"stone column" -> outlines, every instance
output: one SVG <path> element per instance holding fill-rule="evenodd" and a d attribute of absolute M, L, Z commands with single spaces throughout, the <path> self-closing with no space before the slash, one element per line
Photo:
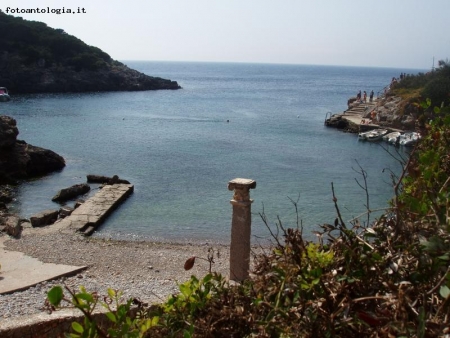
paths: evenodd
<path fill-rule="evenodd" d="M 230 202 L 233 207 L 230 254 L 230 279 L 236 281 L 242 281 L 249 277 L 250 259 L 251 218 L 251 202 L 249 190 L 256 188 L 256 181 L 249 179 L 239 178 L 235 178 L 228 183 L 228 190 L 234 190 L 234 194 L 233 198 Z"/>

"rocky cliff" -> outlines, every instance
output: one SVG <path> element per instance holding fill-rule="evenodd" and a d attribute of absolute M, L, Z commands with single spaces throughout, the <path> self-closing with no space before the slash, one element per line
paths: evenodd
<path fill-rule="evenodd" d="M 64 159 L 53 151 L 27 144 L 25 141 L 17 140 L 17 136 L 19 132 L 14 119 L 10 117 L 0 115 L 0 184 L 12 183 L 16 180 L 39 176 L 61 169 L 66 165 Z"/>

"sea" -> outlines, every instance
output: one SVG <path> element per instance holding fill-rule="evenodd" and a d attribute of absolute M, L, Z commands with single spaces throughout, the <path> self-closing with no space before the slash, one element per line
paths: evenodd
<path fill-rule="evenodd" d="M 360 214 L 362 223 L 373 222 L 383 211 L 367 214 L 367 210 L 384 210 L 393 196 L 392 175 L 401 172 L 400 156 L 407 156 L 407 152 L 376 143 L 360 142 L 355 134 L 350 134 L 323 126 L 327 113 L 342 113 L 347 107 L 347 100 L 359 91 L 375 91 L 375 98 L 400 73 L 416 74 L 424 70 L 386 68 L 269 64 L 233 63 L 122 61 L 128 66 L 146 74 L 177 81 L 183 89 L 133 92 L 110 92 L 13 95 L 11 102 L 0 104 L 0 113 L 15 118 L 20 132 L 19 138 L 33 145 L 50 149 L 63 156 L 67 165 L 62 171 L 19 184 L 12 209 L 25 218 L 43 210 L 60 208 L 51 199 L 60 189 L 85 182 L 88 174 L 111 176 L 116 175 L 134 184 L 134 193 L 103 224 L 93 236 L 116 239 L 200 243 L 230 243 L 233 192 L 227 189 L 228 182 L 236 177 L 256 180 L 256 188 L 251 190 L 252 206 L 252 242 L 269 240 L 279 221 L 285 227 L 301 226 L 306 239 L 313 241 L 320 224 L 334 223 L 337 213 L 333 200 L 332 185 L 339 209 L 346 223 Z M 98 191 L 99 185 L 91 185 L 91 191 L 86 198 Z"/>

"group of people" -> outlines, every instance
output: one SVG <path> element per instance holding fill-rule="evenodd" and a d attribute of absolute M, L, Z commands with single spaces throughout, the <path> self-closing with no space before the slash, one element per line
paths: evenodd
<path fill-rule="evenodd" d="M 367 102 L 367 94 L 365 90 L 363 93 L 363 99 L 361 96 L 361 90 L 360 90 L 357 95 L 357 101 L 361 102 L 361 103 L 365 102 L 363 103 Z M 369 102 L 372 102 L 373 100 L 374 93 L 373 90 L 372 90 L 369 97 Z"/>

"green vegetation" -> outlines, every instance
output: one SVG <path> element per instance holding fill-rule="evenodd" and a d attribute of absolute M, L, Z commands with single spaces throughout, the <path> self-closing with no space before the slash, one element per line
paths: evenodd
<path fill-rule="evenodd" d="M 50 67 L 54 65 L 68 66 L 73 68 L 78 71 L 83 70 L 96 70 L 101 69 L 114 62 L 108 54 L 96 47 L 89 46 L 77 38 L 68 34 L 61 29 L 54 29 L 41 22 L 24 20 L 21 18 L 8 15 L 0 11 L 0 31 L 6 33 L 0 35 L 0 43 L 3 53 L 7 52 L 8 58 L 8 63 L 19 63 L 27 66 L 34 65 L 41 65 L 45 67 Z"/>
<path fill-rule="evenodd" d="M 252 278 L 241 284 L 230 284 L 220 275 L 211 272 L 201 279 L 194 277 L 179 286 L 180 292 L 161 304 L 149 306 L 137 300 L 120 301 L 116 292 L 110 290 L 101 305 L 107 308 L 110 325 L 102 326 L 93 319 L 92 312 L 101 297 L 82 290 L 77 294 L 67 288 L 72 297 L 65 298 L 62 287 L 53 288 L 49 293 L 47 306 L 52 310 L 66 300 L 85 314 L 84 323 L 73 325 L 72 337 L 355 337 L 434 337 L 450 335 L 450 110 L 444 94 L 436 108 L 429 99 L 417 107 L 425 118 L 422 138 L 406 162 L 402 162 L 404 169 L 399 177 L 393 177 L 394 196 L 385 215 L 371 224 L 357 220 L 349 223 L 342 219 L 333 185 L 331 189 L 337 217 L 331 224 L 324 224 L 318 229 L 318 242 L 308 242 L 303 237 L 301 223 L 294 228 L 286 228 L 279 219 L 276 225 L 279 235 L 274 235 L 274 246 L 269 252 L 256 257 Z M 360 169 L 364 181 L 361 185 L 369 198 L 364 171 Z M 410 88 L 424 92 L 430 82 L 424 82 L 421 88 Z M 184 265 L 188 270 L 194 263 L 195 259 L 191 258 Z M 436 73 L 442 75 L 448 65 L 444 64 Z M 438 80 L 437 76 L 431 76 L 430 81 Z M 265 214 L 261 216 L 268 226 Z"/>
<path fill-rule="evenodd" d="M 450 106 L 450 64 L 447 62 L 442 60 L 438 62 L 438 68 L 431 72 L 424 74 L 423 73 L 411 76 L 407 76 L 393 86 L 392 91 L 392 95 L 397 95 L 408 101 L 421 102 L 427 99 L 431 100 L 436 106 Z"/>

